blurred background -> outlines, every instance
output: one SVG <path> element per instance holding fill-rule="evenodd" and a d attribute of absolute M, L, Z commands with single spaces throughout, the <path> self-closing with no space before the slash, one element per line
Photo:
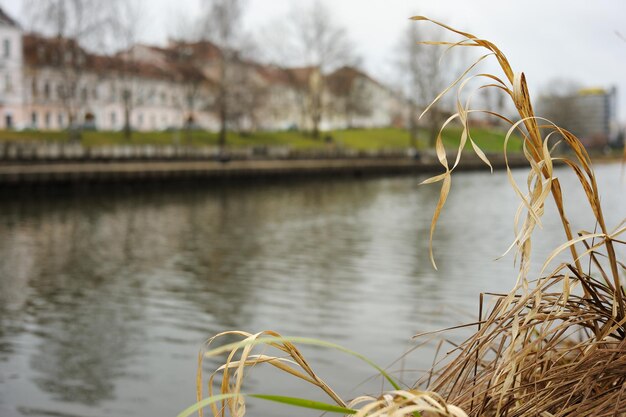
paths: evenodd
<path fill-rule="evenodd" d="M 626 93 L 624 78 L 626 40 L 621 20 L 626 6 L 616 2 L 556 1 L 546 5 L 531 1 L 524 6 L 456 1 L 437 2 L 401 1 L 365 5 L 355 0 L 340 3 L 276 1 L 269 5 L 261 0 L 213 1 L 124 1 L 15 0 L 2 2 L 3 42 L 1 129 L 55 131 L 83 129 L 123 133 L 98 139 L 105 143 L 131 139 L 135 130 L 139 141 L 193 142 L 193 131 L 217 132 L 214 141 L 224 146 L 228 132 L 235 132 L 234 144 L 241 135 L 263 132 L 275 133 L 256 138 L 260 144 L 278 145 L 286 141 L 294 147 L 302 142 L 300 135 L 281 135 L 277 132 L 303 132 L 314 138 L 326 137 L 350 146 L 335 130 L 386 128 L 408 130 L 408 140 L 397 131 L 379 133 L 392 146 L 432 146 L 437 127 L 454 109 L 452 99 L 440 101 L 419 123 L 416 116 L 478 56 L 478 52 L 458 49 L 442 58 L 443 49 L 415 44 L 420 40 L 453 40 L 433 24 L 409 22 L 408 17 L 423 14 L 489 39 L 502 47 L 516 70 L 525 72 L 540 113 L 576 133 L 591 146 L 617 145 L 621 139 L 626 109 L 618 106 Z M 510 115 L 509 101 L 492 89 L 478 91 L 473 99 L 477 106 Z M 498 127 L 497 119 L 476 115 L 472 121 L 484 127 Z M 155 134 L 183 130 L 185 134 L 159 135 Z M 493 59 L 481 68 L 495 69 Z M 198 135 L 209 144 L 211 135 Z M 154 132 L 150 139 L 145 139 L 145 132 Z M 39 138 L 56 138 L 52 133 Z"/>
<path fill-rule="evenodd" d="M 512 254 L 496 262 L 514 238 L 513 219 L 519 201 L 503 172 L 458 172 L 433 240 L 438 271 L 429 263 L 429 225 L 440 194 L 437 186 L 419 186 L 437 166 L 432 149 L 440 126 L 455 110 L 455 95 L 443 98 L 420 120 L 420 112 L 484 52 L 422 45 L 418 41 L 459 41 L 431 23 L 410 21 L 411 16 L 424 15 L 492 41 L 508 56 L 514 69 L 525 72 L 537 112 L 577 134 L 598 161 L 598 183 L 610 230 L 622 220 L 626 204 L 620 164 L 626 117 L 626 2 L 567 0 L 512 2 L 475 1 L 141 0 L 0 0 L 0 417 L 106 417 L 173 416 L 195 402 L 197 354 L 206 338 L 224 330 L 276 330 L 286 335 L 314 337 L 346 346 L 385 366 L 409 388 L 432 364 L 436 347 L 428 345 L 399 360 L 404 352 L 416 347 L 412 335 L 476 320 L 480 292 L 508 292 L 517 277 Z M 346 398 L 379 393 L 383 382 L 359 361 L 316 347 L 303 348 L 312 367 Z M 497 167 L 503 168 L 502 143 L 509 126 L 477 112 L 470 117 L 473 138 Z M 573 173 L 556 167 L 572 229 L 594 230 L 593 217 Z M 259 368 L 245 381 L 244 391 L 324 399 L 323 395 Z M 565 239 L 553 206 L 547 206 L 543 227 L 533 241 L 533 268 L 537 272 L 544 258 Z M 474 80 L 462 97 L 479 109 L 489 109 L 516 120 L 508 98 Z M 289 416 L 293 409 L 251 401 L 250 416 Z M 461 127 L 452 125 L 442 137 L 446 147 L 458 146 Z M 197 176 L 172 180 L 165 173 L 173 164 Z M 523 160 L 520 138 L 514 135 L 509 146 L 512 159 Z M 498 71 L 493 58 L 487 58 L 471 74 Z M 301 162 L 315 167 L 315 175 L 297 174 Z M 271 164 L 280 175 L 264 177 L 262 164 Z M 339 177 L 328 166 L 355 166 Z M 527 178 L 524 170 L 515 170 L 512 177 L 522 185 Z M 206 362 L 206 372 L 219 365 L 218 359 Z M 408 167 L 400 177 L 390 166 Z M 236 180 L 228 176 L 237 169 L 244 173 Z M 166 167 L 155 179 L 153 166 Z M 206 167 L 214 176 L 200 175 Z"/>

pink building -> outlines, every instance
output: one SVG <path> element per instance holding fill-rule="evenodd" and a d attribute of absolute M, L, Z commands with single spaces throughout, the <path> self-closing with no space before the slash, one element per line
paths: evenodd
<path fill-rule="evenodd" d="M 186 126 L 207 130 L 219 130 L 217 99 L 223 80 L 219 77 L 229 77 L 228 129 L 253 130 L 311 129 L 311 110 L 320 113 L 319 126 L 322 130 L 352 127 L 380 127 L 392 125 L 403 117 L 403 101 L 393 92 L 363 72 L 348 66 L 326 75 L 314 68 L 281 68 L 241 59 L 230 65 L 227 75 L 219 70 L 224 51 L 209 41 L 190 42 L 172 41 L 165 47 L 138 44 L 113 56 L 100 55 L 86 50 L 74 39 L 47 37 L 23 31 L 19 24 L 0 9 L 0 129 L 62 130 L 71 126 L 114 131 L 129 126 L 134 130 L 145 131 L 176 129 Z"/>

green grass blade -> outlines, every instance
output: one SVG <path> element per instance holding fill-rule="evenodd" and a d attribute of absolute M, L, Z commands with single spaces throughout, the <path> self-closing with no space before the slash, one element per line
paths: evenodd
<path fill-rule="evenodd" d="M 212 404 L 220 401 L 233 398 L 238 396 L 242 396 L 244 394 L 219 394 L 202 400 L 196 403 L 179 413 L 176 417 L 187 417 Z"/>
<path fill-rule="evenodd" d="M 352 409 L 339 406 L 311 400 L 299 398 L 273 395 L 255 394 L 250 394 L 247 396 L 293 406 L 335 413 L 346 414 L 356 414 L 357 410 Z"/>
<path fill-rule="evenodd" d="M 220 394 L 202 400 L 189 407 L 177 415 L 177 417 L 188 417 L 202 409 L 220 401 L 234 398 L 239 396 L 244 397 L 251 397 L 268 401 L 271 401 L 288 405 L 329 412 L 343 414 L 356 414 L 357 410 L 302 398 L 260 394 Z"/>
<path fill-rule="evenodd" d="M 381 367 L 365 356 L 357 352 L 355 352 L 340 345 L 311 338 L 295 337 L 264 337 L 256 339 L 252 342 L 242 341 L 224 345 L 206 352 L 205 356 L 209 357 L 221 354 L 250 345 L 258 345 L 272 343 L 290 342 L 330 348 L 343 352 L 360 359 L 378 371 L 390 384 L 394 389 L 398 390 L 402 389 L 398 383 Z"/>

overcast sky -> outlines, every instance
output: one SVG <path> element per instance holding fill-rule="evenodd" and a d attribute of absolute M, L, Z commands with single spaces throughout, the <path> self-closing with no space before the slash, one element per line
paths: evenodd
<path fill-rule="evenodd" d="M 359 55 L 363 57 L 364 67 L 382 82 L 392 80 L 394 55 L 399 38 L 410 16 L 420 14 L 432 17 L 495 42 L 508 57 L 516 71 L 524 71 L 534 96 L 554 78 L 570 78 L 590 87 L 617 86 L 619 91 L 618 110 L 621 122 L 626 123 L 626 41 L 618 36 L 617 31 L 626 39 L 626 0 L 527 0 L 523 1 L 497 0 L 325 0 L 337 22 L 346 27 Z M 169 20 L 182 7 L 191 15 L 198 12 L 202 0 L 126 0 L 145 2 L 147 17 L 143 37 L 146 42 L 163 43 L 172 24 Z M 285 15 L 297 5 L 304 7 L 310 0 L 249 0 L 245 21 L 246 29 L 253 33 L 259 33 L 273 21 Z M 23 0 L 0 0 L 5 9 L 21 20 Z"/>

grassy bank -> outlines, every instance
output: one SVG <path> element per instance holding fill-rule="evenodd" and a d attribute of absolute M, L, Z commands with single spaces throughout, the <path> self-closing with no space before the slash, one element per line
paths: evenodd
<path fill-rule="evenodd" d="M 301 132 L 284 131 L 266 132 L 257 132 L 246 135 L 235 133 L 229 133 L 227 143 L 234 147 L 273 146 L 287 146 L 297 149 L 326 148 L 332 146 L 361 150 L 373 150 L 407 148 L 410 143 L 409 133 L 405 130 L 394 128 L 383 128 L 379 129 L 355 129 L 324 132 L 321 139 L 315 139 Z M 88 131 L 83 132 L 82 143 L 87 146 L 133 144 L 143 145 L 150 144 L 156 145 L 189 144 L 196 146 L 203 145 L 217 145 L 217 134 L 213 132 L 197 131 L 191 132 L 191 141 L 187 142 L 187 132 L 134 132 L 131 141 L 126 140 L 122 132 Z M 0 141 L 18 141 L 35 140 L 51 142 L 67 140 L 67 132 L 59 131 L 0 131 Z M 486 152 L 494 151 L 501 152 L 505 132 L 496 130 L 476 129 L 472 131 L 473 140 Z M 451 147 L 458 146 L 461 128 L 452 127 L 444 132 L 444 144 Z M 514 137 L 510 144 L 510 150 L 521 150 L 521 141 Z M 428 136 L 427 131 L 421 131 L 419 147 L 425 148 Z M 327 137 L 332 138 L 331 142 L 323 139 Z"/>

